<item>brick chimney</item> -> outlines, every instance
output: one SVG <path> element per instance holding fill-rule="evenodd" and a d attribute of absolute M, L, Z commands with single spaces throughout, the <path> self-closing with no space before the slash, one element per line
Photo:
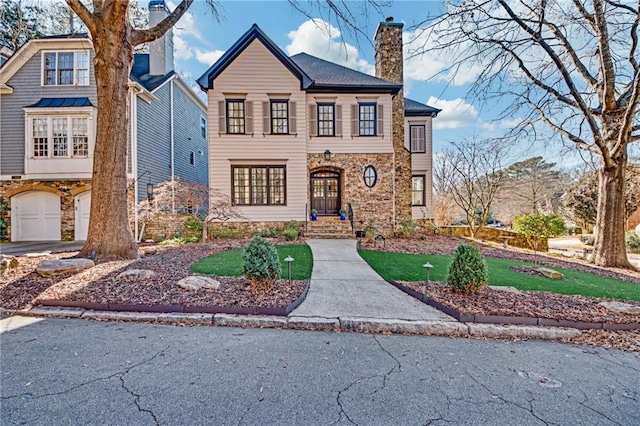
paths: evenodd
<path fill-rule="evenodd" d="M 173 56 L 173 30 L 169 29 L 162 37 L 149 43 L 149 71 L 150 75 L 165 75 L 174 69 Z M 149 13 L 149 26 L 153 27 L 169 15 L 169 10 L 163 0 L 151 0 L 148 5 Z"/>
<path fill-rule="evenodd" d="M 411 184 L 412 180 L 411 157 L 409 152 L 404 145 L 404 101 L 403 90 L 393 97 L 392 110 L 392 132 L 394 155 L 394 180 L 395 226 L 398 227 L 401 221 L 412 217 L 411 200 Z M 384 21 L 380 23 L 375 33 L 375 64 L 376 76 L 394 83 L 403 84 L 403 49 L 402 30 L 404 24 L 394 22 L 391 16 Z"/>

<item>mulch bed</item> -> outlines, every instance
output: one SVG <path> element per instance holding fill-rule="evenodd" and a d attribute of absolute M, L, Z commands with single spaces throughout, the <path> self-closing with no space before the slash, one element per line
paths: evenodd
<path fill-rule="evenodd" d="M 35 272 L 35 266 L 43 260 L 73 257 L 74 252 L 60 253 L 38 258 L 19 257 L 20 266 L 0 276 L 0 306 L 9 309 L 25 309 L 47 300 L 55 300 L 105 304 L 176 305 L 188 306 L 285 307 L 297 299 L 303 293 L 307 280 L 292 280 L 290 286 L 287 280 L 277 281 L 272 292 L 249 291 L 245 278 L 215 277 L 223 285 L 217 290 L 188 291 L 175 285 L 179 280 L 194 273 L 189 271 L 189 266 L 201 258 L 223 251 L 244 246 L 249 240 L 221 240 L 203 244 L 189 244 L 178 246 L 157 246 L 157 253 L 136 261 L 126 260 L 108 260 L 98 261 L 95 267 L 73 274 L 48 278 L 42 277 Z M 127 269 L 149 269 L 157 274 L 148 280 L 134 280 L 118 279 L 117 275 Z"/>

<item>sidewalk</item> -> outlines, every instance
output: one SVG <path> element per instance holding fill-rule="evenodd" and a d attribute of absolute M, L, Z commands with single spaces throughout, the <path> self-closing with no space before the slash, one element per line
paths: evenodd
<path fill-rule="evenodd" d="M 325 239 L 312 239 L 306 241 L 312 251 L 314 262 L 309 290 L 306 298 L 299 307 L 290 313 L 291 317 L 341 318 L 339 317 L 389 319 L 420 321 L 455 321 L 455 319 L 411 297 L 389 284 L 374 271 L 357 253 L 355 240 Z"/>

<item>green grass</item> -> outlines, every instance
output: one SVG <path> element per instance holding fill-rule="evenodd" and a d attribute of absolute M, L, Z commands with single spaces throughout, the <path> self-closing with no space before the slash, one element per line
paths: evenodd
<path fill-rule="evenodd" d="M 211 274 L 219 276 L 242 276 L 243 263 L 242 256 L 243 249 L 235 249 L 222 252 L 216 254 L 202 259 L 190 266 L 190 270 L 197 273 L 207 274 Z M 282 267 L 282 278 L 288 278 L 287 266 L 284 260 L 289 254 L 295 259 L 291 266 L 292 274 L 292 279 L 301 280 L 310 278 L 313 264 L 312 256 L 310 248 L 306 245 L 283 245 L 276 246 Z"/>
<path fill-rule="evenodd" d="M 554 280 L 542 277 L 537 277 L 510 270 L 509 267 L 531 265 L 523 262 L 501 259 L 485 258 L 487 263 L 489 275 L 489 284 L 499 286 L 511 286 L 521 290 L 544 291 L 563 294 L 591 296 L 615 299 L 640 301 L 640 285 L 587 273 L 559 268 L 552 268 L 564 274 L 565 278 L 561 280 Z M 445 281 L 449 265 L 453 256 L 405 254 L 366 250 L 359 250 L 361 257 L 386 280 L 411 281 L 425 281 L 425 269 L 422 265 L 428 262 L 434 266 L 430 273 L 430 279 L 440 281 Z"/>

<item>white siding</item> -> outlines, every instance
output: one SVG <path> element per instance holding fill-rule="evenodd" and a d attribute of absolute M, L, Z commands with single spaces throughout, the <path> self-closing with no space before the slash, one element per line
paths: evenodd
<path fill-rule="evenodd" d="M 231 196 L 231 164 L 240 165 L 279 164 L 286 165 L 286 206 L 244 206 L 236 208 L 245 217 L 239 221 L 275 221 L 304 220 L 306 209 L 308 181 L 306 149 L 307 130 L 304 124 L 305 116 L 305 96 L 300 87 L 300 82 L 257 38 L 214 80 L 214 89 L 208 91 L 209 168 L 210 176 L 210 187 Z M 219 102 L 228 98 L 243 98 L 248 102 L 253 102 L 253 135 L 229 135 L 219 133 Z M 287 99 L 296 103 L 297 133 L 289 135 L 268 135 L 269 129 L 263 129 L 263 102 L 267 102 L 271 99 Z"/>

